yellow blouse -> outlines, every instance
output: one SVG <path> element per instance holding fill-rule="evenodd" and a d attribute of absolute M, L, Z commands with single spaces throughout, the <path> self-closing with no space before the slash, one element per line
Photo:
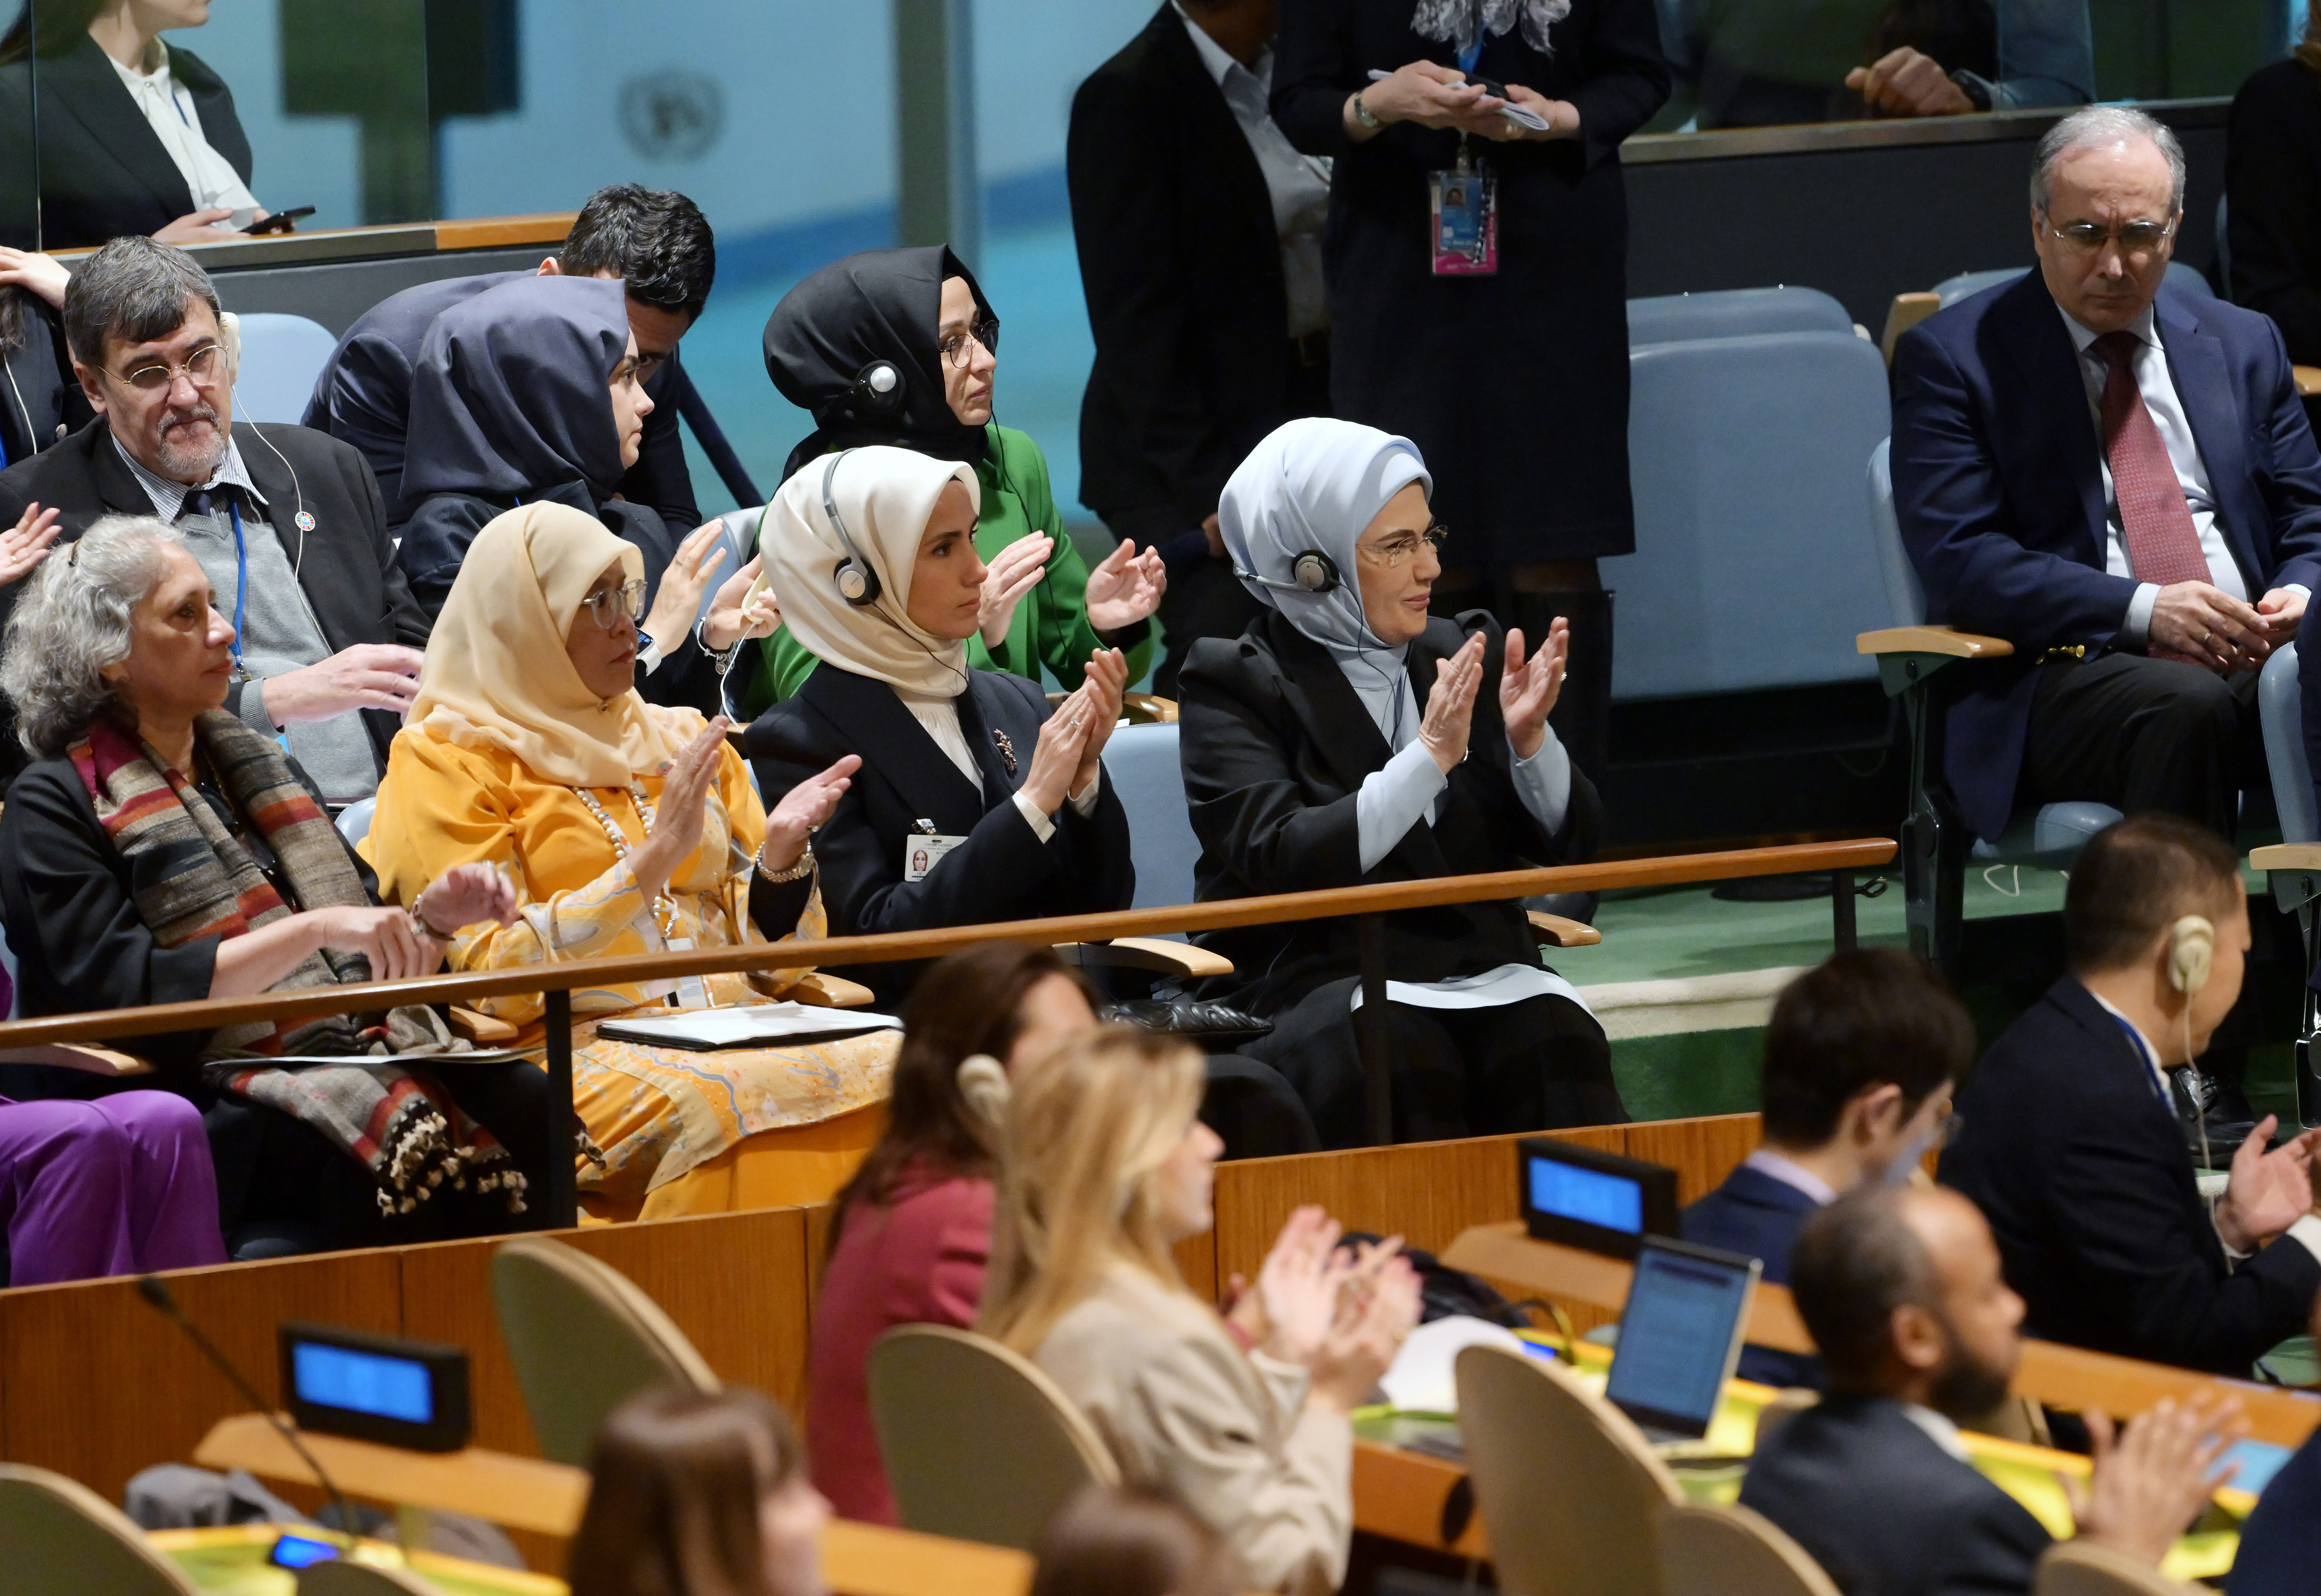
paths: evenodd
<path fill-rule="evenodd" d="M 659 906 L 643 896 L 595 813 L 573 789 L 540 780 L 509 752 L 456 744 L 423 726 L 408 726 L 395 738 L 369 833 L 359 850 L 378 872 L 382 898 L 407 906 L 433 880 L 456 865 L 482 862 L 500 866 L 518 886 L 519 918 L 507 928 L 484 924 L 465 929 L 451 946 L 446 964 L 457 970 L 500 969 L 569 959 L 667 951 L 672 940 L 705 949 L 766 942 L 747 913 L 755 854 L 766 831 L 765 811 L 739 755 L 728 744 L 707 800 L 701 847 L 677 867 Z M 755 974 L 720 974 L 704 978 L 710 1002 L 727 1004 L 780 995 L 812 967 Z M 622 1011 L 678 991 L 678 982 L 659 981 L 572 990 L 575 1013 Z M 603 789 L 590 794 L 633 850 L 647 835 L 634 797 L 623 789 Z M 539 1020 L 544 1007 L 539 994 L 509 994 L 470 1006 L 520 1026 Z M 810 942 L 827 934 L 817 888 L 791 935 Z M 663 777 L 639 775 L 636 784 L 657 810 Z M 698 735 L 703 717 L 687 710 L 682 739 Z"/>

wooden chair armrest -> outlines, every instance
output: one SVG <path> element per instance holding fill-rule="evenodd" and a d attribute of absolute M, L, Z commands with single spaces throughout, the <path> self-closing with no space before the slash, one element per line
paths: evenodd
<path fill-rule="evenodd" d="M 1929 653 L 1963 659 L 1995 659 L 2014 654 L 2014 644 L 2004 639 L 1961 632 L 1945 625 L 1920 625 L 1876 630 L 1857 634 L 1857 652 L 1864 656 L 1899 653 Z"/>
<path fill-rule="evenodd" d="M 1142 970 L 1181 979 L 1197 979 L 1233 974 L 1234 967 L 1226 958 L 1193 944 L 1158 938 L 1131 937 L 1105 942 L 1059 944 L 1057 951 L 1073 962 Z"/>
<path fill-rule="evenodd" d="M 1527 918 L 1537 940 L 1543 945 L 1565 948 L 1599 944 L 1603 939 L 1599 930 L 1585 923 L 1538 910 L 1528 910 Z"/>
<path fill-rule="evenodd" d="M 844 1008 L 869 1008 L 876 998 L 871 989 L 827 971 L 815 971 L 802 977 L 787 993 L 791 999 L 809 1006 Z"/>
<path fill-rule="evenodd" d="M 1911 328 L 1933 315 L 1941 308 L 1939 296 L 1930 291 L 1898 293 L 1891 301 L 1880 343 L 1880 352 L 1888 365 L 1891 367 L 1899 338 Z"/>
<path fill-rule="evenodd" d="M 1125 716 L 1133 724 L 1174 724 L 1179 718 L 1179 707 L 1175 700 L 1143 692 L 1132 691 L 1124 694 L 1123 703 Z"/>
<path fill-rule="evenodd" d="M 453 1034 L 478 1045 L 495 1047 L 504 1047 L 515 1042 L 520 1035 L 520 1027 L 514 1024 L 466 1008 L 452 1007 L 449 1012 L 449 1026 Z"/>
<path fill-rule="evenodd" d="M 2321 395 L 2321 366 L 2298 365 L 2292 368 L 2293 381 L 2297 392 L 2301 396 Z"/>
<path fill-rule="evenodd" d="M 0 1050 L 0 1064 L 35 1064 L 72 1069 L 96 1075 L 128 1078 L 154 1073 L 153 1065 L 141 1057 L 88 1044 L 56 1044 Z"/>
<path fill-rule="evenodd" d="M 2293 844 L 2284 843 L 2256 848 L 2249 855 L 2250 865 L 2258 871 L 2321 870 L 2321 843 Z"/>

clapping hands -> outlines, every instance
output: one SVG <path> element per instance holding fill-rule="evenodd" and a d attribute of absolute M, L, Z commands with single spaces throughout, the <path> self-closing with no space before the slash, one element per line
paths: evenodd
<path fill-rule="evenodd" d="M 52 508 L 43 511 L 37 502 L 29 505 L 14 527 L 0 534 L 0 588 L 15 583 L 37 567 L 53 544 L 59 534 L 59 510 Z"/>
<path fill-rule="evenodd" d="M 1533 758 L 1543 742 L 1546 719 L 1557 702 L 1568 665 L 1570 630 L 1567 619 L 1556 617 L 1545 643 L 1526 661 L 1524 638 L 1521 629 L 1510 629 L 1506 634 L 1505 658 L 1498 686 L 1499 705 L 1510 745 L 1519 761 Z"/>
<path fill-rule="evenodd" d="M 1084 596 L 1089 622 L 1099 635 L 1106 637 L 1150 616 L 1157 609 L 1167 587 L 1166 572 L 1157 549 L 1151 546 L 1139 555 L 1132 540 L 1124 539 L 1088 575 Z"/>

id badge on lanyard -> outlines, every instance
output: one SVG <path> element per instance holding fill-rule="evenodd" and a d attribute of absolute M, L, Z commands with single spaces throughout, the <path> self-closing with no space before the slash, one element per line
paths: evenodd
<path fill-rule="evenodd" d="M 1470 154 L 1468 138 L 1461 134 L 1456 165 L 1449 170 L 1437 169 L 1428 174 L 1431 223 L 1430 254 L 1433 274 L 1439 276 L 1495 275 L 1497 268 L 1497 251 L 1496 178 L 1480 158 Z"/>

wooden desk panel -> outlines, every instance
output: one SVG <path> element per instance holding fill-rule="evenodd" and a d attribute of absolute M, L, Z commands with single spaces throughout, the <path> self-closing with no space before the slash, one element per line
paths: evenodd
<path fill-rule="evenodd" d="M 314 1432 L 301 1432 L 298 1438 L 349 1498 L 469 1514 L 505 1527 L 567 1538 L 576 1531 L 587 1501 L 590 1477 L 584 1469 L 474 1446 L 452 1453 L 424 1453 Z M 241 1468 L 265 1480 L 319 1485 L 313 1472 L 262 1414 L 242 1413 L 223 1419 L 208 1432 L 192 1455 L 196 1464 L 222 1471 Z"/>
<path fill-rule="evenodd" d="M 1413 1450 L 1357 1438 L 1353 1455 L 1352 1492 L 1356 1529 L 1406 1544 L 1467 1557 L 1488 1559 L 1490 1554 L 1479 1505 L 1470 1505 L 1465 1528 L 1458 1541 L 1446 1544 L 1442 1537 L 1444 1504 L 1467 1476 L 1464 1465 Z"/>

